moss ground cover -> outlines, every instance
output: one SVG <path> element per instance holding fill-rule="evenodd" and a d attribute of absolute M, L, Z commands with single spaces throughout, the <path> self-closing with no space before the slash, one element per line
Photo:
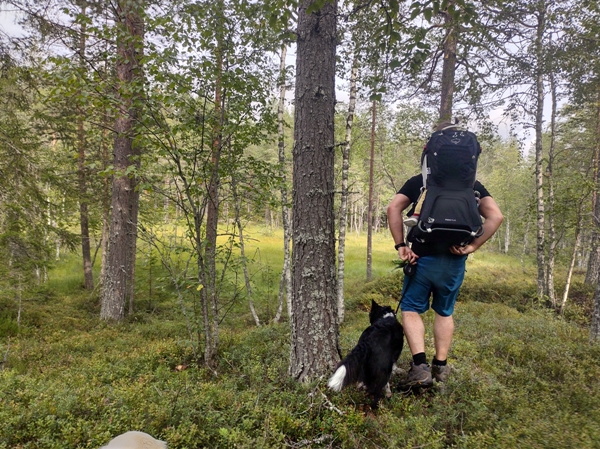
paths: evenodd
<path fill-rule="evenodd" d="M 21 325 L 0 328 L 0 354 L 7 357 L 0 374 L 0 448 L 97 448 L 125 430 L 142 430 L 168 442 L 170 448 L 319 448 L 449 448 L 592 448 L 600 446 L 600 382 L 597 375 L 600 347 L 589 343 L 584 313 L 574 319 L 557 317 L 531 299 L 532 276 L 511 258 L 482 253 L 469 262 L 466 284 L 456 309 L 456 335 L 450 358 L 454 371 L 446 386 L 418 395 L 394 394 L 375 415 L 363 412 L 364 394 L 352 388 L 335 395 L 326 390 L 324 379 L 303 386 L 288 378 L 289 335 L 286 323 L 252 326 L 223 326 L 217 375 L 195 364 L 184 323 L 168 290 L 152 299 L 152 307 L 143 308 L 120 325 L 108 325 L 97 320 L 97 300 L 80 289 L 75 257 L 59 264 L 48 285 L 24 304 Z M 348 314 L 341 330 L 341 347 L 346 354 L 368 323 L 367 311 L 371 299 L 395 307 L 402 278 L 392 269 L 389 239 L 382 237 L 375 240 L 376 280 L 365 284 L 362 242 L 350 243 L 349 255 Z M 260 247 L 264 260 L 280 260 L 266 244 Z M 585 307 L 586 289 L 577 285 L 582 311 Z M 400 357 L 400 367 L 406 369 L 410 358 L 407 350 Z M 2 309 L 6 321 L 13 320 L 9 302 Z M 257 305 L 263 312 L 268 305 L 259 300 Z M 425 320 L 430 326 L 433 316 L 426 313 Z"/>

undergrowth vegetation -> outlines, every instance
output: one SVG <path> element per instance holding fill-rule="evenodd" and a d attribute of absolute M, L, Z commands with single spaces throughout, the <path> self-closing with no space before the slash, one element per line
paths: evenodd
<path fill-rule="evenodd" d="M 534 276 L 510 258 L 483 252 L 468 262 L 468 273 L 455 313 L 456 331 L 450 359 L 454 371 L 446 385 L 416 396 L 394 392 L 376 414 L 364 412 L 365 395 L 352 387 L 336 395 L 327 390 L 325 378 L 310 384 L 299 384 L 288 377 L 289 337 L 287 322 L 256 327 L 249 323 L 223 327 L 218 367 L 215 373 L 196 364 L 177 305 L 166 289 L 154 291 L 152 298 L 141 299 L 137 312 L 121 325 L 107 325 L 98 319 L 97 301 L 70 279 L 74 270 L 65 264 L 63 273 L 51 272 L 51 282 L 25 302 L 19 328 L 11 324 L 15 317 L 7 302 L 1 305 L 0 361 L 5 357 L 0 374 L 0 448 L 98 448 L 123 431 L 140 429 L 168 442 L 170 448 L 499 448 L 592 448 L 600 445 L 600 382 L 597 375 L 600 347 L 589 343 L 584 311 L 592 294 L 577 282 L 573 288 L 580 300 L 567 304 L 572 316 L 559 317 L 533 300 L 535 293 Z M 371 298 L 395 308 L 401 287 L 400 272 L 392 270 L 389 250 L 377 255 L 379 278 L 360 287 L 356 274 L 347 294 L 347 318 L 341 329 L 342 353 L 349 352 L 368 323 L 367 311 Z M 425 314 L 428 348 L 432 348 L 432 314 Z M 406 349 L 400 357 L 399 368 L 407 369 L 410 356 Z M 358 273 L 362 267 L 350 267 Z"/>

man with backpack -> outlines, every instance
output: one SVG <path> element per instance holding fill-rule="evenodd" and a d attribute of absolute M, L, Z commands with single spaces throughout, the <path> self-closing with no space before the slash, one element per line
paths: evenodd
<path fill-rule="evenodd" d="M 475 251 L 493 235 L 502 223 L 503 216 L 497 204 L 482 184 L 474 179 L 478 155 L 481 150 L 474 134 L 449 122 L 439 124 L 425 148 L 422 159 L 423 173 L 409 179 L 393 198 L 387 209 L 389 227 L 400 259 L 407 262 L 413 270 L 406 270 L 400 306 L 405 335 L 413 358 L 407 379 L 401 386 L 407 388 L 432 387 L 434 378 L 438 383 L 446 381 L 450 372 L 447 358 L 454 331 L 453 310 L 464 276 L 467 256 Z M 427 362 L 425 350 L 425 327 L 420 314 L 429 310 L 431 297 L 431 307 L 435 313 L 433 329 L 435 352 L 431 366 Z M 411 246 L 405 242 L 403 213 L 412 203 L 413 207 L 410 215 L 419 215 L 407 236 Z M 414 210 L 417 203 L 420 210 Z M 481 216 L 485 220 L 481 226 Z"/>

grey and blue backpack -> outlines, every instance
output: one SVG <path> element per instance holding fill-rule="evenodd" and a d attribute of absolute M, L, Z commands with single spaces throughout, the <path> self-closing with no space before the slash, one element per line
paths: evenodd
<path fill-rule="evenodd" d="M 425 147 L 421 159 L 423 181 L 422 196 L 424 195 L 416 223 L 410 230 L 407 236 L 408 241 L 421 243 L 444 242 L 450 245 L 466 245 L 483 233 L 483 224 L 478 210 L 479 194 L 474 189 L 478 159 L 481 152 L 481 147 L 474 133 L 452 126 L 432 134 Z"/>

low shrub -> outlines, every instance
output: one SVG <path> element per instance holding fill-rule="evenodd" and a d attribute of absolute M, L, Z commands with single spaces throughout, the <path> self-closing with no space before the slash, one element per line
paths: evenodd
<path fill-rule="evenodd" d="M 142 430 L 168 442 L 170 448 L 382 448 L 421 447 L 434 448 L 595 447 L 600 439 L 600 382 L 596 373 L 600 347 L 589 343 L 587 328 L 532 301 L 534 286 L 521 269 L 481 256 L 469 263 L 467 280 L 455 313 L 456 332 L 449 360 L 453 369 L 448 383 L 416 396 L 395 391 L 375 415 L 364 410 L 365 393 L 353 387 L 336 394 L 326 389 L 326 377 L 309 384 L 299 384 L 288 376 L 289 329 L 287 324 L 223 327 L 217 368 L 214 372 L 198 364 L 183 320 L 177 314 L 174 300 L 164 297 L 161 307 L 151 313 L 142 309 L 120 325 L 106 325 L 90 312 L 90 297 L 74 285 L 60 295 L 29 303 L 24 312 L 41 317 L 30 332 L 11 334 L 9 348 L 3 336 L 0 355 L 8 357 L 0 372 L 0 449 L 97 448 L 126 430 Z M 348 295 L 346 320 L 341 327 L 340 344 L 343 355 L 350 350 L 368 323 L 370 301 L 396 306 L 402 283 L 401 273 L 390 270 L 389 276 L 380 277 Z M 424 314 L 428 357 L 432 357 L 432 312 Z M 588 292 L 574 283 L 572 310 Z M 407 369 L 411 354 L 406 349 L 399 359 L 400 368 Z"/>

